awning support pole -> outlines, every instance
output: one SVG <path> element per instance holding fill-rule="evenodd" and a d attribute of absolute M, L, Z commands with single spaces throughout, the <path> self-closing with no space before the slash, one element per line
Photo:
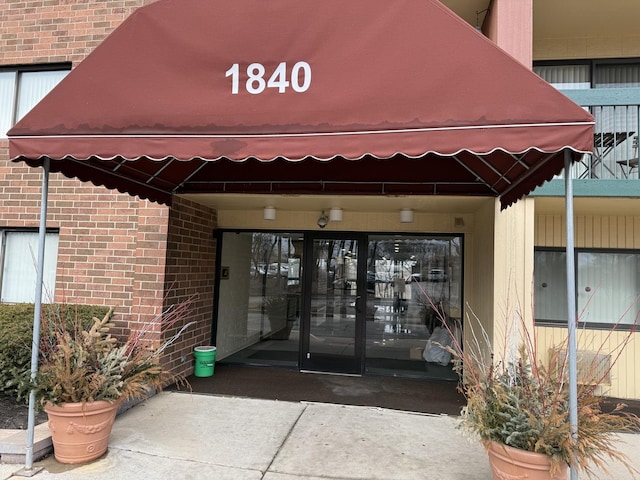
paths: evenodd
<path fill-rule="evenodd" d="M 43 164 L 43 171 L 41 193 L 41 206 L 39 228 L 39 240 L 38 245 L 36 289 L 34 303 L 33 331 L 32 342 L 31 371 L 30 376 L 31 380 L 35 379 L 38 369 L 38 363 L 40 336 L 40 326 L 42 303 L 43 277 L 45 245 L 47 208 L 48 196 L 48 186 L 50 166 L 49 159 L 45 158 Z M 35 390 L 31 388 L 29 399 L 27 439 L 25 458 L 25 470 L 30 471 L 33 469 L 33 456 L 35 421 Z"/>
<path fill-rule="evenodd" d="M 571 153 L 570 149 L 564 149 L 564 160 L 566 223 L 566 263 L 567 279 L 568 345 L 567 349 L 569 377 L 569 417 L 571 432 L 575 442 L 578 438 L 577 372 L 577 351 L 576 330 L 577 322 L 574 247 L 574 224 L 572 176 L 571 169 Z M 570 468 L 570 480 L 578 480 L 578 473 L 576 468 Z"/>

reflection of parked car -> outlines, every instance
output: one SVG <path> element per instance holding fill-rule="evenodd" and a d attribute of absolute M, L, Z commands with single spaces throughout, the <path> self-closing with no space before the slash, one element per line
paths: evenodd
<path fill-rule="evenodd" d="M 422 274 L 418 273 L 414 273 L 407 277 L 404 283 L 419 282 L 423 281 L 422 276 Z"/>
<path fill-rule="evenodd" d="M 446 281 L 446 275 L 444 269 L 430 269 L 427 275 L 427 281 L 436 282 L 442 282 Z"/>
<path fill-rule="evenodd" d="M 256 266 L 252 264 L 250 268 L 250 272 L 251 276 L 264 275 L 266 272 L 265 268 L 267 268 L 262 264 L 257 267 Z"/>
<path fill-rule="evenodd" d="M 267 272 L 267 276 L 272 277 L 277 276 L 278 274 L 278 263 L 271 263 L 268 267 Z M 288 263 L 281 263 L 280 265 L 279 274 L 282 276 L 288 276 L 289 267 Z"/>

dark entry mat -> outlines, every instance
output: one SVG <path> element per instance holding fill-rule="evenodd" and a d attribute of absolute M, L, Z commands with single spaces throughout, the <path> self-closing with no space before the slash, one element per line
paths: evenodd
<path fill-rule="evenodd" d="M 188 380 L 194 392 L 286 401 L 307 401 L 340 404 L 378 407 L 424 413 L 458 415 L 465 402 L 464 398 L 457 390 L 456 382 L 369 376 L 360 377 L 307 373 L 281 368 L 244 366 L 216 364 L 213 377 L 189 377 Z"/>

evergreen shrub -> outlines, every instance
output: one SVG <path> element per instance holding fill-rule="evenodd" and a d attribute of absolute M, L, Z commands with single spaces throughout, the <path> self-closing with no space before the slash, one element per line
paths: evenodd
<path fill-rule="evenodd" d="M 0 304 L 0 395 L 9 396 L 24 400 L 28 394 L 31 363 L 31 349 L 33 329 L 34 304 L 22 303 L 24 304 Z M 91 325 L 93 317 L 103 318 L 109 310 L 109 307 L 88 305 L 58 304 L 42 304 L 42 316 L 48 316 L 55 315 L 71 324 L 77 321 L 86 326 Z M 41 331 L 41 336 L 47 335 L 47 331 Z"/>

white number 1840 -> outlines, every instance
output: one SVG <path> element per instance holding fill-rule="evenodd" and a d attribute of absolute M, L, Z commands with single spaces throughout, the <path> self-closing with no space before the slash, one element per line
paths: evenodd
<path fill-rule="evenodd" d="M 288 80 L 287 62 L 281 62 L 270 76 L 268 80 L 265 80 L 266 68 L 260 63 L 252 63 L 247 66 L 245 88 L 248 93 L 253 94 L 259 94 L 265 91 L 266 88 L 277 88 L 279 93 L 285 93 L 290 86 L 295 92 L 302 93 L 309 89 L 311 82 L 311 67 L 307 62 L 301 61 L 294 64 L 290 72 L 290 80 Z M 231 94 L 239 94 L 240 76 L 240 65 L 236 63 L 232 65 L 230 69 L 226 71 L 225 77 L 231 77 Z"/>

